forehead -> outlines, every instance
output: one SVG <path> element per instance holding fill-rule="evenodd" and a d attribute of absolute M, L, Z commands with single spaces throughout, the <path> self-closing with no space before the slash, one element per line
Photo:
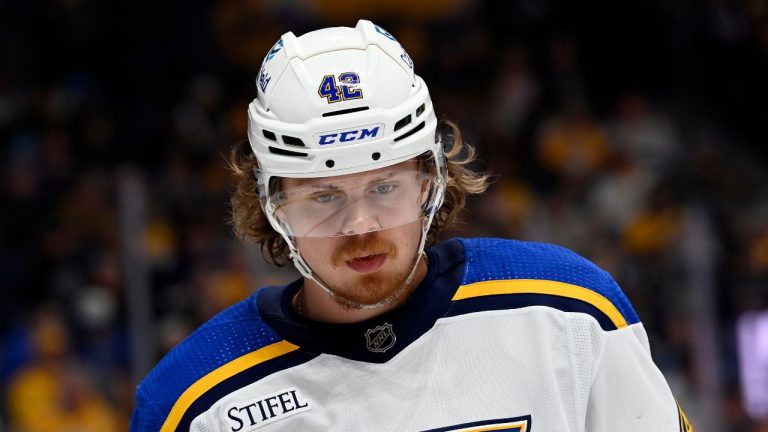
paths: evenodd
<path fill-rule="evenodd" d="M 284 189 L 317 184 L 321 184 L 325 185 L 337 183 L 345 183 L 349 184 L 354 183 L 360 184 L 369 181 L 373 181 L 390 177 L 401 172 L 416 170 L 418 166 L 416 160 L 409 160 L 392 166 L 364 172 L 339 176 L 322 177 L 312 178 L 289 178 L 287 177 L 281 178 L 281 184 Z"/>

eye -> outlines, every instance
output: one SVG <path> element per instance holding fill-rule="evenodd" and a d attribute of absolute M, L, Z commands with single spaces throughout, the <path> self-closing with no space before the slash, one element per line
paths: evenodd
<path fill-rule="evenodd" d="M 328 193 L 324 193 L 313 196 L 313 200 L 320 203 L 328 203 L 338 199 L 339 195 L 339 194 L 334 192 L 330 192 Z"/>
<path fill-rule="evenodd" d="M 397 186 L 393 184 L 387 183 L 383 183 L 374 186 L 371 191 L 371 193 L 375 194 L 379 194 L 381 195 L 391 193 L 395 188 L 396 190 Z"/>

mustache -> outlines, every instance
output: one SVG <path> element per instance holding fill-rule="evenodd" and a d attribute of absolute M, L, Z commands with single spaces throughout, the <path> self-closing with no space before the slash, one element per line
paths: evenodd
<path fill-rule="evenodd" d="M 392 258 L 396 258 L 398 254 L 396 245 L 392 242 L 381 238 L 374 234 L 370 235 L 356 235 L 350 236 L 335 248 L 333 252 L 331 262 L 333 266 L 338 267 L 351 259 L 365 255 L 372 255 L 385 254 Z"/>

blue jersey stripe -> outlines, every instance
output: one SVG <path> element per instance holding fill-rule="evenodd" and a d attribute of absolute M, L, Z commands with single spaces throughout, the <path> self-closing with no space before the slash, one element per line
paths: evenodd
<path fill-rule="evenodd" d="M 577 299 L 560 296 L 541 294 L 503 294 L 469 298 L 457 301 L 447 316 L 457 316 L 475 312 L 493 310 L 506 310 L 537 306 L 544 306 L 567 312 L 585 313 L 594 317 L 602 328 L 607 331 L 617 329 L 616 324 L 603 312 L 590 303 Z"/>

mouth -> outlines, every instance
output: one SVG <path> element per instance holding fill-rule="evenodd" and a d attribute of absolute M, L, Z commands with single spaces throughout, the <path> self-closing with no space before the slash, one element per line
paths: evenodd
<path fill-rule="evenodd" d="M 359 273 L 369 273 L 378 270 L 383 265 L 387 258 L 385 252 L 380 254 L 376 254 L 363 256 L 350 259 L 345 262 L 348 267 Z"/>

